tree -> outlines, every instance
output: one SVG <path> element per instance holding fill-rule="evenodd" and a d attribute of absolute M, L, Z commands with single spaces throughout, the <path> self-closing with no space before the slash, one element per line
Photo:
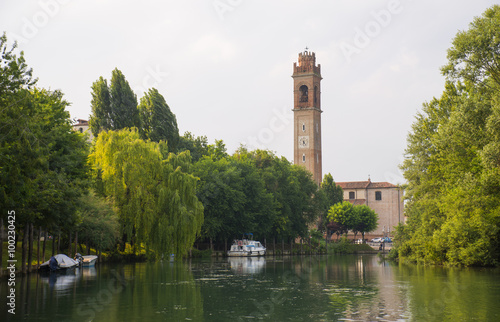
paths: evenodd
<path fill-rule="evenodd" d="M 359 232 L 362 234 L 363 244 L 365 241 L 364 236 L 366 232 L 370 232 L 376 229 L 378 225 L 378 215 L 372 209 L 365 205 L 355 205 L 354 208 L 355 216 L 356 220 L 354 225 L 351 229 L 355 232 Z"/>
<path fill-rule="evenodd" d="M 317 195 L 315 197 L 320 204 L 319 206 L 321 210 L 321 220 L 322 228 L 327 230 L 327 232 L 331 231 L 330 229 L 326 229 L 328 222 L 327 217 L 328 211 L 332 205 L 336 204 L 343 201 L 343 191 L 341 187 L 335 184 L 332 175 L 329 173 L 324 175 L 324 177 Z"/>
<path fill-rule="evenodd" d="M 459 31 L 453 41 L 453 45 L 448 51 L 448 63 L 442 69 L 443 73 L 451 79 L 456 81 L 461 80 L 469 82 L 478 85 L 486 85 L 491 80 L 500 86 L 500 39 L 498 36 L 498 31 L 500 20 L 500 5 L 494 5 L 483 13 L 482 17 L 476 17 L 467 31 Z"/>
<path fill-rule="evenodd" d="M 95 181 L 103 181 L 98 185 L 102 189 L 101 194 L 112 198 L 114 206 L 116 207 L 124 240 L 132 242 L 134 246 L 138 243 L 143 243 L 149 249 L 153 250 L 156 256 L 173 253 L 180 256 L 184 255 L 189 251 L 200 232 L 203 221 L 203 206 L 196 196 L 196 184 L 197 178 L 189 174 L 190 161 L 189 152 L 177 154 L 167 153 L 166 143 L 162 141 L 158 143 L 141 140 L 137 130 L 124 129 L 119 131 L 102 132 L 97 139 L 93 150 L 89 158 L 94 172 Z"/>
<path fill-rule="evenodd" d="M 139 127 L 140 122 L 139 118 L 137 98 L 125 77 L 121 71 L 116 68 L 112 72 L 112 74 L 109 91 L 110 93 L 112 128 L 116 130 L 127 128 Z"/>
<path fill-rule="evenodd" d="M 80 200 L 80 204 L 78 211 L 79 222 L 77 228 L 80 240 L 87 241 L 87 245 L 92 244 L 96 249 L 101 250 L 112 249 L 116 244 L 116 242 L 119 236 L 119 225 L 118 218 L 110 203 L 109 203 L 103 198 L 99 197 L 92 191 L 87 194 L 83 195 Z"/>
<path fill-rule="evenodd" d="M 497 238 L 500 227 L 500 169 L 499 165 L 500 147 L 498 143 L 499 106 L 500 72 L 499 62 L 500 6 L 496 5 L 484 12 L 482 17 L 476 18 L 467 31 L 459 32 L 453 41 L 453 46 L 448 52 L 448 64 L 441 69 L 448 79 L 443 94 L 424 105 L 423 111 L 419 114 L 408 137 L 408 145 L 402 169 L 408 183 L 406 208 L 407 224 L 398 226 L 396 237 L 396 251 L 401 259 L 429 263 L 460 265 L 497 265 L 500 258 L 500 245 Z"/>
<path fill-rule="evenodd" d="M 182 152 L 188 150 L 189 150 L 193 163 L 197 162 L 204 156 L 209 156 L 210 154 L 208 150 L 208 141 L 206 136 L 199 136 L 195 138 L 193 134 L 189 132 L 185 132 L 184 135 L 179 138 L 179 142 L 177 150 L 178 152 Z"/>
<path fill-rule="evenodd" d="M 358 214 L 354 211 L 354 207 L 349 201 L 344 201 L 334 205 L 329 208 L 327 219 L 331 222 L 336 223 L 336 225 L 340 226 L 338 229 L 341 234 L 347 234 L 348 231 L 352 229 L 357 221 L 357 219 L 355 216 Z"/>
<path fill-rule="evenodd" d="M 112 71 L 112 75 L 109 87 L 106 79 L 101 76 L 97 81 L 92 84 L 92 98 L 91 102 L 92 112 L 89 123 L 92 134 L 96 137 L 101 131 L 118 130 L 125 128 L 139 128 L 140 122 L 137 99 L 123 73 L 116 68 Z"/>
<path fill-rule="evenodd" d="M 89 120 L 89 125 L 91 130 L 94 137 L 97 137 L 101 131 L 107 131 L 113 129 L 113 124 L 111 104 L 111 99 L 108 85 L 106 80 L 101 76 L 97 81 L 92 84 L 92 98 L 91 103 L 92 113 Z"/>
<path fill-rule="evenodd" d="M 140 115 L 141 123 L 140 129 L 141 135 L 144 139 L 149 139 L 155 142 L 164 141 L 168 142 L 168 146 L 171 151 L 176 151 L 179 141 L 179 132 L 175 115 L 174 115 L 165 101 L 164 97 L 154 88 L 148 91 L 141 99 L 138 107 Z"/>

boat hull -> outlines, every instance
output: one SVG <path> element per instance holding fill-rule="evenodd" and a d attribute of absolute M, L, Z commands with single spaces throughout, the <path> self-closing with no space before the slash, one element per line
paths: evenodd
<path fill-rule="evenodd" d="M 228 251 L 227 255 L 230 257 L 250 257 L 265 256 L 265 250 L 261 251 L 254 251 L 250 252 L 246 251 Z"/>

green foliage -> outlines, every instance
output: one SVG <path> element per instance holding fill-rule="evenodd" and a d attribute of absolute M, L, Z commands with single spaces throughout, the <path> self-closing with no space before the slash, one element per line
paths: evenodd
<path fill-rule="evenodd" d="M 354 216 L 355 220 L 354 224 L 351 229 L 356 233 L 357 232 L 362 233 L 363 244 L 364 242 L 364 235 L 366 232 L 370 232 L 374 230 L 378 227 L 378 215 L 372 209 L 365 205 L 358 205 L 354 207 Z"/>
<path fill-rule="evenodd" d="M 458 33 L 448 54 L 449 63 L 443 67 L 443 72 L 448 78 L 443 95 L 424 105 L 422 112 L 418 114 L 408 138 L 405 160 L 401 167 L 408 182 L 406 192 L 406 225 L 397 226 L 395 242 L 397 254 L 401 259 L 429 263 L 460 265 L 497 265 L 500 257 L 500 249 L 498 234 L 500 227 L 500 185 L 499 106 L 500 73 L 499 64 L 500 6 L 495 5 L 472 23 L 469 30 Z"/>
<path fill-rule="evenodd" d="M 334 205 L 329 209 L 327 217 L 328 221 L 337 223 L 340 227 L 340 234 L 347 234 L 348 230 L 352 229 L 352 228 L 356 222 L 354 207 L 351 203 L 347 201 L 343 201 Z"/>
<path fill-rule="evenodd" d="M 337 185 L 333 179 L 332 175 L 329 173 L 324 175 L 320 188 L 315 196 L 315 200 L 316 200 L 318 204 L 317 206 L 320 212 L 321 220 L 321 226 L 322 230 L 328 230 L 327 228 L 328 222 L 327 217 L 328 211 L 332 205 L 334 205 L 343 201 L 343 191 L 341 187 Z"/>
<path fill-rule="evenodd" d="M 164 98 L 158 91 L 159 90 L 153 88 L 148 91 L 141 99 L 138 107 L 141 121 L 140 132 L 143 139 L 149 139 L 155 142 L 164 141 L 168 142 L 168 146 L 171 151 L 176 151 L 179 141 L 179 132 L 175 115 L 171 111 Z"/>
<path fill-rule="evenodd" d="M 146 247 L 155 251 L 157 255 L 174 253 L 178 256 L 183 256 L 188 252 L 200 232 L 203 221 L 203 207 L 196 197 L 195 189 L 197 178 L 185 172 L 189 170 L 190 160 L 188 151 L 177 155 L 171 153 L 166 156 L 165 142 L 154 142 L 141 140 L 137 130 L 125 130 L 102 132 L 97 139 L 93 150 L 89 158 L 97 181 L 102 181 L 102 189 L 101 193 L 112 198 L 114 206 L 116 207 L 123 233 L 134 243 L 144 243 Z"/>
<path fill-rule="evenodd" d="M 378 225 L 378 216 L 372 209 L 365 205 L 353 205 L 347 201 L 343 201 L 330 207 L 327 217 L 328 222 L 327 227 L 329 231 L 339 234 L 346 234 L 350 229 L 355 235 L 361 231 L 364 241 L 364 233 L 372 231 L 376 229 Z"/>
<path fill-rule="evenodd" d="M 309 173 L 302 168 L 292 165 L 285 159 L 274 156 L 271 152 L 259 150 L 250 152 L 242 147 L 232 156 L 228 156 L 222 141 L 218 141 L 207 148 L 211 155 L 201 158 L 193 167 L 193 174 L 200 178 L 197 191 L 199 199 L 203 202 L 205 210 L 205 221 L 202 231 L 202 238 L 220 242 L 240 237 L 243 233 L 252 232 L 255 238 L 261 239 L 268 237 L 291 238 L 307 235 L 307 225 L 314 221 L 316 214 L 312 197 L 317 188 Z"/>
<path fill-rule="evenodd" d="M 101 131 L 118 130 L 125 128 L 139 128 L 140 122 L 137 98 L 125 77 L 121 71 L 116 68 L 112 71 L 112 75 L 109 87 L 106 79 L 101 76 L 97 81 L 92 84 L 92 101 L 91 99 L 92 114 L 89 121 L 90 128 L 95 138 Z"/>
<path fill-rule="evenodd" d="M 97 137 L 101 131 L 107 131 L 113 129 L 113 125 L 111 105 L 111 99 L 108 85 L 106 80 L 101 76 L 97 81 L 92 84 L 92 98 L 91 102 L 92 114 L 90 115 L 89 124 L 91 130 L 94 137 Z"/>
<path fill-rule="evenodd" d="M 119 234 L 119 227 L 118 218 L 111 205 L 105 200 L 97 196 L 93 193 L 90 193 L 81 197 L 78 213 L 80 223 L 77 226 L 77 230 L 79 234 L 79 239 L 85 242 L 93 245 L 96 249 L 103 250 L 112 249 L 116 244 Z"/>
<path fill-rule="evenodd" d="M 190 151 L 191 158 L 194 163 L 198 162 L 203 156 L 209 156 L 208 147 L 208 141 L 206 136 L 199 136 L 195 138 L 191 132 L 185 132 L 184 135 L 179 138 L 179 142 L 177 150 L 179 152 L 186 151 L 186 150 Z"/>
<path fill-rule="evenodd" d="M 115 131 L 116 130 L 127 128 L 139 127 L 140 122 L 139 117 L 137 98 L 125 77 L 121 71 L 115 68 L 112 73 L 109 90 L 110 94 L 112 126 Z"/>

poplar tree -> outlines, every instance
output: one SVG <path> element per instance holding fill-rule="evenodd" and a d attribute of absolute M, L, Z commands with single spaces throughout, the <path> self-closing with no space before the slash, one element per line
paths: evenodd
<path fill-rule="evenodd" d="M 144 139 L 149 139 L 155 142 L 166 141 L 170 150 L 176 152 L 179 141 L 179 132 L 175 115 L 171 111 L 164 98 L 155 88 L 151 88 L 141 99 L 138 107 L 140 115 L 141 123 L 140 129 L 141 135 Z"/>
<path fill-rule="evenodd" d="M 116 130 L 127 128 L 139 127 L 139 115 L 137 107 L 137 98 L 135 94 L 132 90 L 128 82 L 122 72 L 116 68 L 112 72 L 109 91 L 110 93 L 112 129 Z"/>
<path fill-rule="evenodd" d="M 94 137 L 97 137 L 101 131 L 107 131 L 113 128 L 111 105 L 111 99 L 108 85 L 106 80 L 101 76 L 97 81 L 92 84 L 92 98 L 91 103 L 92 113 L 90 117 L 89 122 L 90 128 Z"/>

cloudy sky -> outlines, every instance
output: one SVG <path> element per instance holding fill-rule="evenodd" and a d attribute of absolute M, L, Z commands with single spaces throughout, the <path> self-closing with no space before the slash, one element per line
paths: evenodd
<path fill-rule="evenodd" d="M 17 40 L 41 87 L 62 90 L 71 105 L 69 109 L 72 118 L 88 119 L 90 112 L 90 85 L 101 76 L 109 80 L 115 66 L 123 72 L 140 99 L 146 89 L 154 87 L 160 91 L 176 116 L 181 133 L 189 131 L 196 135 L 206 135 L 210 142 L 222 138 L 231 154 L 243 143 L 250 149 L 265 148 L 293 160 L 293 93 L 292 66 L 306 46 L 315 53 L 322 72 L 323 173 L 331 173 L 336 181 L 366 180 L 370 174 L 372 181 L 405 182 L 397 166 L 402 162 L 408 131 L 423 103 L 442 93 L 444 81 L 439 69 L 446 61 L 446 51 L 457 31 L 467 29 L 470 21 L 497 2 L 489 0 L 461 1 L 399 0 L 275 0 L 193 0 L 177 1 L 85 0 L 44 0 L 34 1 L 0 0 L 0 32 L 5 30 L 10 41 Z"/>

